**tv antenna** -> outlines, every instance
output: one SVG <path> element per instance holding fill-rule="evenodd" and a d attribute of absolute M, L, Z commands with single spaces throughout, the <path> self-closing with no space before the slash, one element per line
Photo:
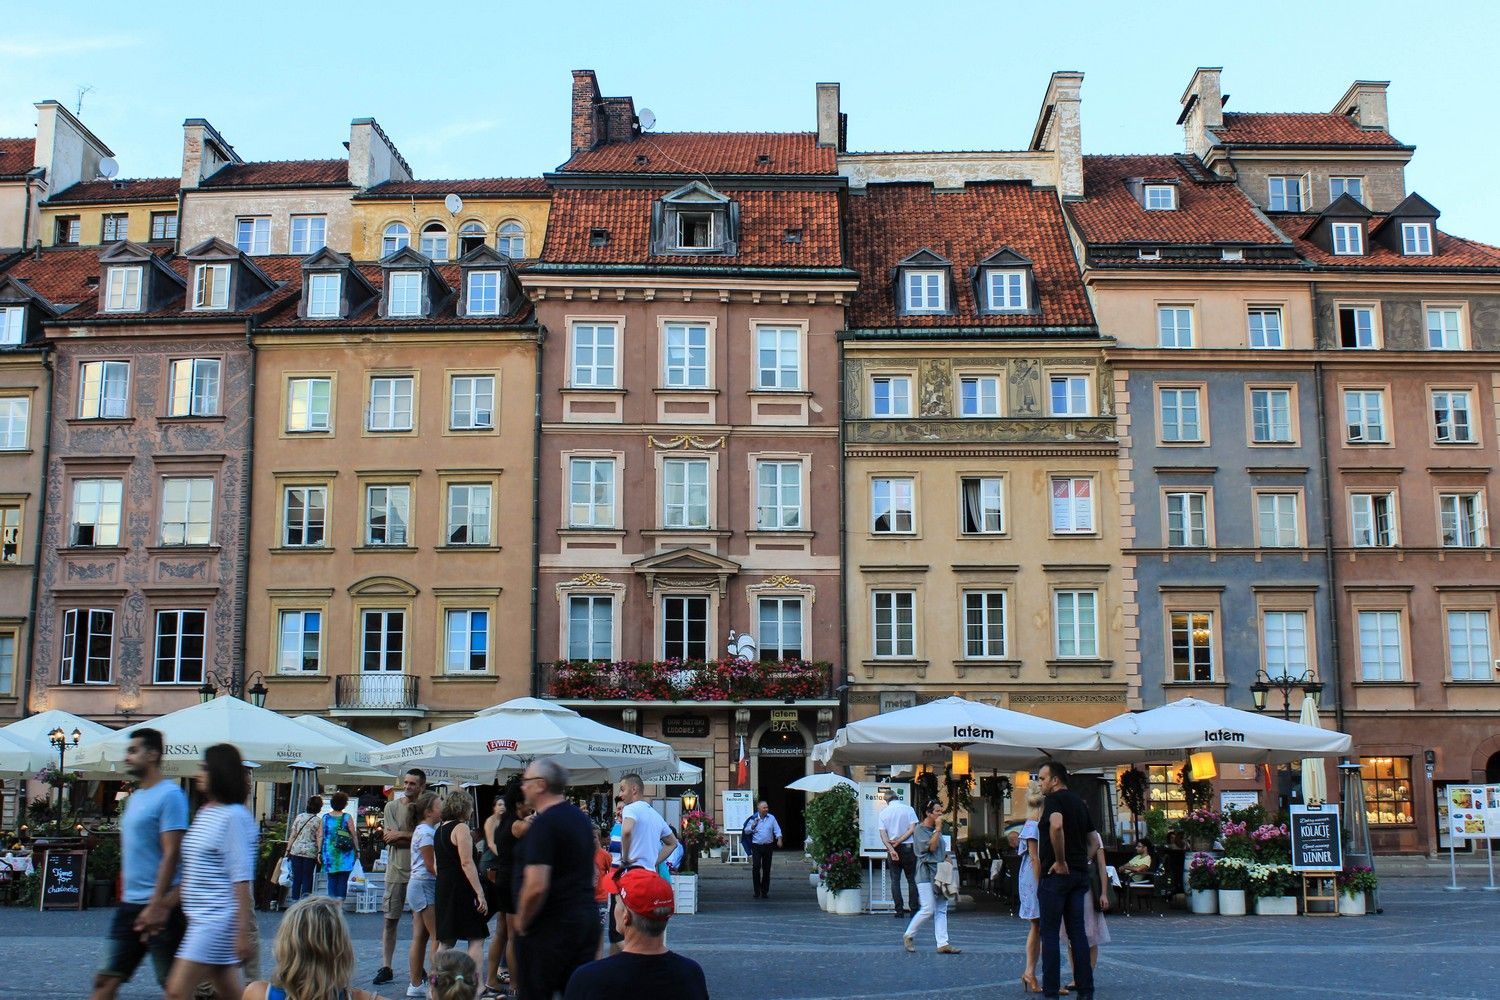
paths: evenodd
<path fill-rule="evenodd" d="M 96 89 L 91 85 L 83 85 L 78 88 L 75 106 L 75 115 L 81 115 L 81 107 L 84 96 Z"/>
<path fill-rule="evenodd" d="M 656 124 L 656 116 L 652 110 L 648 108 L 642 108 L 637 116 L 642 131 L 650 131 Z"/>

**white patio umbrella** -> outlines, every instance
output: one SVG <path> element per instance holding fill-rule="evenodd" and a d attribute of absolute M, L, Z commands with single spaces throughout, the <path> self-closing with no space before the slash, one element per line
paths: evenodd
<path fill-rule="evenodd" d="M 857 783 L 847 777 L 829 772 L 824 772 L 805 776 L 785 786 L 787 789 L 818 793 L 826 792 L 840 786 L 847 786 L 857 791 L 859 787 Z"/>
<path fill-rule="evenodd" d="M 49 763 L 54 755 L 45 754 L 30 745 L 15 739 L 5 734 L 4 730 L 0 730 L 0 777 L 6 778 L 21 777 L 29 777 Z"/>
<path fill-rule="evenodd" d="M 1350 736 L 1191 698 L 1184 698 L 1154 709 L 1117 716 L 1093 727 L 1101 742 L 1098 752 L 1062 755 L 1063 760 L 1078 764 L 1180 761 L 1193 753 L 1210 751 L 1218 762 L 1271 764 L 1296 762 L 1305 757 L 1322 757 L 1348 753 L 1353 743 Z"/>
<path fill-rule="evenodd" d="M 52 756 L 56 757 L 56 752 L 49 743 L 49 734 L 60 727 L 71 738 L 72 731 L 78 730 L 82 737 L 80 747 L 97 738 L 112 736 L 115 731 L 93 721 L 63 710 L 51 709 L 17 721 L 0 729 L 0 733 L 26 745 L 51 751 Z"/>
<path fill-rule="evenodd" d="M 1324 759 L 1315 756 L 1301 758 L 1302 796 L 1305 803 L 1321 803 L 1327 800 L 1327 785 Z M 1321 729 L 1321 723 L 1315 700 L 1311 694 L 1305 694 L 1299 720 L 1301 725 L 1316 729 Z"/>
<path fill-rule="evenodd" d="M 346 766 L 340 770 L 339 777 L 350 778 L 366 778 L 386 784 L 390 783 L 391 775 L 370 762 L 370 754 L 386 745 L 377 740 L 315 715 L 301 715 L 293 717 L 293 721 L 324 737 L 344 745 L 349 754 Z"/>

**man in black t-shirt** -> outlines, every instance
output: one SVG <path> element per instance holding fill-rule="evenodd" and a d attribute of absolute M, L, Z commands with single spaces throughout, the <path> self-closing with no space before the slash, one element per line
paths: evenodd
<path fill-rule="evenodd" d="M 1096 829 L 1083 799 L 1066 788 L 1067 768 L 1050 760 L 1039 769 L 1038 779 L 1045 796 L 1040 826 L 1039 860 L 1043 875 L 1038 888 L 1044 996 L 1060 997 L 1060 926 L 1065 923 L 1074 958 L 1073 965 L 1078 997 L 1093 1000 L 1094 986 L 1084 919 L 1084 909 L 1090 898 L 1087 872 L 1089 836 Z"/>
<path fill-rule="evenodd" d="M 574 969 L 592 960 L 597 951 L 600 926 L 594 896 L 596 835 L 588 816 L 563 798 L 570 778 L 567 769 L 549 757 L 531 762 L 522 778 L 522 790 L 528 805 L 536 811 L 530 828 L 517 846 L 523 867 L 517 910 L 517 958 L 520 992 L 528 1000 L 549 1000 L 563 992 Z"/>
<path fill-rule="evenodd" d="M 570 979 L 564 1000 L 709 1000 L 705 976 L 698 963 L 668 950 L 662 938 L 675 905 L 671 886 L 652 870 L 638 867 L 619 870 L 613 877 L 620 903 L 613 913 L 617 929 L 625 941 L 621 952 L 579 968 Z"/>

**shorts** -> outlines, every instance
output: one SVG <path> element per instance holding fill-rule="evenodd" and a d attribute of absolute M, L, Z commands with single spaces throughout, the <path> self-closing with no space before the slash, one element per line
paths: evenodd
<path fill-rule="evenodd" d="M 383 899 L 383 913 L 386 920 L 399 920 L 407 903 L 408 881 L 386 881 Z"/>
<path fill-rule="evenodd" d="M 435 905 L 435 879 L 417 879 L 408 883 L 406 890 L 406 900 L 412 912 L 417 913 Z"/>
<path fill-rule="evenodd" d="M 142 960 L 150 953 L 158 984 L 164 986 L 177 950 L 186 930 L 185 918 L 180 908 L 170 911 L 165 928 L 145 943 L 134 929 L 134 923 L 145 908 L 145 904 L 122 903 L 117 907 L 110 926 L 105 963 L 99 970 L 99 975 L 130 981 Z"/>

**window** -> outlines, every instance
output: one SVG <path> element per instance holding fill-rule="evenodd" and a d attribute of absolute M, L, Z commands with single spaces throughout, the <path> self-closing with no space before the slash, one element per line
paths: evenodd
<path fill-rule="evenodd" d="M 488 666 L 489 634 L 489 611 L 481 609 L 447 609 L 446 615 L 445 671 L 450 674 L 487 671 Z"/>
<path fill-rule="evenodd" d="M 1441 543 L 1444 547 L 1478 547 L 1484 545 L 1485 514 L 1479 493 L 1452 493 L 1439 495 Z"/>
<path fill-rule="evenodd" d="M 1262 547 L 1294 547 L 1299 546 L 1298 495 L 1294 493 L 1259 493 L 1257 497 L 1258 545 Z"/>
<path fill-rule="evenodd" d="M 1450 307 L 1428 307 L 1427 312 L 1428 348 L 1434 350 L 1462 350 L 1461 310 Z"/>
<path fill-rule="evenodd" d="M 499 314 L 500 304 L 500 271 L 474 271 L 467 274 L 467 287 L 466 314 L 472 315 L 495 316 Z"/>
<path fill-rule="evenodd" d="M 84 419 L 123 419 L 127 417 L 127 403 L 129 379 L 129 363 L 121 361 L 86 362 L 80 366 L 80 395 L 79 418 Z"/>
<path fill-rule="evenodd" d="M 1490 612 L 1484 611 L 1462 610 L 1458 611 L 1449 610 L 1447 616 L 1448 649 L 1453 681 L 1489 681 L 1493 675 L 1492 670 L 1490 630 Z"/>
<path fill-rule="evenodd" d="M 25 306 L 5 306 L 0 308 L 0 345 L 18 345 L 24 342 L 26 334 L 25 323 Z"/>
<path fill-rule="evenodd" d="M 1144 188 L 1144 208 L 1149 211 L 1165 211 L 1176 210 L 1176 189 L 1174 185 L 1164 184 L 1146 184 Z"/>
<path fill-rule="evenodd" d="M 1185 306 L 1159 306 L 1157 311 L 1158 319 L 1158 346 L 1162 348 L 1193 348 L 1193 309 Z"/>
<path fill-rule="evenodd" d="M 1007 656 L 1007 622 L 1005 593 L 1001 591 L 964 591 L 964 645 L 966 658 L 1003 658 Z"/>
<path fill-rule="evenodd" d="M 761 597 L 758 602 L 759 632 L 758 637 L 761 662 L 776 662 L 801 659 L 804 655 L 803 634 L 803 605 L 801 599 L 788 597 Z"/>
<path fill-rule="evenodd" d="M 413 403 L 413 379 L 409 376 L 394 377 L 375 377 L 370 380 L 370 400 L 367 429 L 371 431 L 407 431 L 412 429 Z"/>
<path fill-rule="evenodd" d="M 1334 255 L 1359 255 L 1363 253 L 1363 228 L 1361 223 L 1332 223 L 1331 227 L 1332 235 L 1332 247 Z"/>
<path fill-rule="evenodd" d="M 269 239 L 270 219 L 267 215 L 256 217 L 241 217 L 236 220 L 236 245 L 239 251 L 248 255 L 266 255 L 269 251 Z"/>
<path fill-rule="evenodd" d="M 1011 311 L 1022 311 L 1028 308 L 1027 295 L 1027 272 L 1023 270 L 1015 270 L 990 268 L 985 271 L 986 281 L 987 309 L 992 312 Z"/>
<path fill-rule="evenodd" d="M 1212 611 L 1173 611 L 1169 618 L 1173 664 L 1173 678 L 1175 682 L 1201 683 L 1214 681 L 1214 653 Z"/>
<path fill-rule="evenodd" d="M 494 428 L 494 376 L 454 376 L 451 381 L 450 418 L 449 429 L 458 430 L 489 429 Z"/>
<path fill-rule="evenodd" d="M 911 379 L 907 376 L 879 376 L 872 379 L 872 415 L 879 417 L 909 417 L 911 413 Z"/>
<path fill-rule="evenodd" d="M 410 229 L 402 223 L 391 223 L 386 226 L 382 235 L 382 258 L 398 250 L 404 249 L 410 246 Z"/>
<path fill-rule="evenodd" d="M 317 673 L 321 668 L 322 612 L 314 610 L 284 610 L 279 613 L 278 672 L 284 674 Z"/>
<path fill-rule="evenodd" d="M 496 244 L 498 251 L 515 260 L 524 259 L 526 255 L 524 228 L 518 222 L 512 221 L 502 222 L 497 231 L 497 240 Z"/>
<path fill-rule="evenodd" d="M 607 458 L 572 458 L 570 462 L 569 526 L 576 528 L 613 528 L 615 524 L 615 460 Z"/>
<path fill-rule="evenodd" d="M 81 238 L 81 219 L 77 216 L 61 216 L 56 219 L 55 228 L 55 243 L 59 245 L 77 245 Z"/>
<path fill-rule="evenodd" d="M 802 526 L 801 514 L 802 494 L 802 464 L 795 461 L 758 461 L 757 466 L 757 529 L 762 530 L 799 530 Z"/>
<path fill-rule="evenodd" d="M 1005 531 L 1003 495 L 1003 479 L 999 477 L 966 477 L 961 480 L 961 531 L 966 534 L 999 534 Z"/>
<path fill-rule="evenodd" d="M 873 615 L 873 654 L 876 658 L 915 657 L 915 593 L 910 591 L 874 591 L 872 595 Z"/>
<path fill-rule="evenodd" d="M 717 244 L 714 235 L 714 212 L 677 211 L 675 215 L 676 219 L 676 249 L 705 250 L 716 248 Z"/>
<path fill-rule="evenodd" d="M 1167 523 L 1167 543 L 1169 547 L 1204 547 L 1208 546 L 1207 523 L 1207 494 L 1202 492 L 1170 492 L 1165 495 Z"/>
<path fill-rule="evenodd" d="M 1251 402 L 1252 444 L 1289 444 L 1295 440 L 1292 428 L 1291 389 L 1251 389 Z"/>
<path fill-rule="evenodd" d="M 665 386 L 672 388 L 703 388 L 708 386 L 708 330 L 706 326 L 693 324 L 667 324 L 664 329 L 664 370 Z"/>
<path fill-rule="evenodd" d="M 567 647 L 569 660 L 613 660 L 613 600 L 610 596 L 587 595 L 573 595 L 569 597 Z"/>
<path fill-rule="evenodd" d="M 201 610 L 165 610 L 156 612 L 156 634 L 154 682 L 160 684 L 202 684 L 204 679 L 206 613 Z"/>
<path fill-rule="evenodd" d="M 414 317 L 422 315 L 422 273 L 415 271 L 396 271 L 390 273 L 388 293 L 388 315 L 394 317 Z"/>
<path fill-rule="evenodd" d="M 341 314 L 341 276 L 336 273 L 312 273 L 308 277 L 306 314 L 308 318 L 339 318 Z"/>
<path fill-rule="evenodd" d="M 1444 390 L 1431 393 L 1436 442 L 1441 443 L 1473 443 L 1475 439 L 1471 419 L 1471 395 L 1468 391 Z"/>
<path fill-rule="evenodd" d="M 1090 379 L 1083 375 L 1067 375 L 1065 376 L 1051 376 L 1049 380 L 1050 414 L 1054 416 L 1071 417 L 1080 417 L 1089 415 L 1089 389 Z"/>
<path fill-rule="evenodd" d="M 105 312 L 135 311 L 141 309 L 141 296 L 142 266 L 121 266 L 107 268 L 106 283 Z"/>
<path fill-rule="evenodd" d="M 410 487 L 406 485 L 372 485 L 366 487 L 366 546 L 406 546 L 408 542 Z"/>
<path fill-rule="evenodd" d="M 1381 390 L 1353 390 L 1345 389 L 1344 394 L 1346 440 L 1351 443 L 1385 443 L 1387 439 L 1383 405 L 1384 395 Z"/>
<path fill-rule="evenodd" d="M 1345 194 L 1362 204 L 1364 203 L 1362 177 L 1329 177 L 1329 197 L 1330 203 Z"/>
<path fill-rule="evenodd" d="M 1422 255 L 1428 255 L 1432 253 L 1431 227 L 1430 223 L 1402 223 L 1401 228 L 1403 255 L 1413 256 Z"/>
<path fill-rule="evenodd" d="M 1357 493 L 1351 495 L 1351 543 L 1357 547 L 1389 547 L 1396 545 L 1396 526 L 1394 510 L 1394 494 L 1389 492 L 1377 493 Z"/>
<path fill-rule="evenodd" d="M 617 329 L 614 325 L 578 324 L 573 327 L 572 371 L 571 384 L 572 388 L 614 388 L 617 384 L 616 367 Z"/>
<path fill-rule="evenodd" d="M 20 562 L 21 528 L 22 509 L 19 503 L 0 504 L 0 564 L 16 564 Z"/>
<path fill-rule="evenodd" d="M 0 398 L 0 450 L 24 450 L 28 442 L 30 398 L 13 396 Z"/>
<path fill-rule="evenodd" d="M 758 376 L 757 387 L 762 390 L 798 390 L 802 385 L 800 366 L 800 330 L 793 328 L 757 327 Z"/>
<path fill-rule="evenodd" d="M 1281 309 L 1273 307 L 1258 307 L 1250 309 L 1248 313 L 1249 329 L 1249 347 L 1254 348 L 1280 349 L 1284 347 Z"/>
<path fill-rule="evenodd" d="M 1361 681 L 1400 681 L 1403 677 L 1401 627 L 1399 611 L 1359 611 L 1358 618 L 1359 650 L 1361 669 Z"/>
<path fill-rule="evenodd" d="M 1201 419 L 1200 388 L 1163 388 L 1159 390 L 1161 433 L 1163 443 L 1197 443 L 1203 441 Z"/>
<path fill-rule="evenodd" d="M 421 234 L 420 247 L 421 253 L 435 263 L 442 263 L 447 261 L 449 257 L 449 236 L 447 231 L 440 223 L 430 223 L 423 227 Z"/>
<path fill-rule="evenodd" d="M 308 255 L 326 247 L 326 217 L 322 215 L 292 215 L 291 220 L 290 253 L 294 255 Z"/>
<path fill-rule="evenodd" d="M 128 239 L 128 214 L 106 214 L 102 217 L 101 238 L 101 243 L 112 243 Z"/>
<path fill-rule="evenodd" d="M 946 310 L 945 297 L 946 272 L 939 270 L 916 270 L 908 269 L 904 271 L 905 311 L 911 313 L 940 313 Z"/>
<path fill-rule="evenodd" d="M 1348 349 L 1372 349 L 1376 347 L 1374 325 L 1374 309 L 1367 306 L 1341 306 L 1338 310 L 1340 341 L 1341 347 Z"/>
<path fill-rule="evenodd" d="M 293 378 L 288 381 L 288 398 L 287 431 L 292 432 L 327 432 L 330 428 L 331 381 L 327 378 Z"/>
<path fill-rule="evenodd" d="M 1299 212 L 1303 210 L 1303 189 L 1302 178 L 1298 176 L 1270 176 L 1268 180 L 1269 196 L 1268 209 L 1275 212 Z"/>
<path fill-rule="evenodd" d="M 960 381 L 960 414 L 965 417 L 999 417 L 999 378 L 991 376 L 963 377 Z"/>
<path fill-rule="evenodd" d="M 361 669 L 365 672 L 401 672 L 404 660 L 405 612 L 401 610 L 379 610 L 371 609 L 362 612 Z"/>
<path fill-rule="evenodd" d="M 872 482 L 872 533 L 881 534 L 914 533 L 914 484 L 911 478 L 874 478 Z"/>
<path fill-rule="evenodd" d="M 161 544 L 165 546 L 202 546 L 210 544 L 212 532 L 214 482 L 212 478 L 174 478 L 164 478 L 162 491 Z"/>
<path fill-rule="evenodd" d="M 16 678 L 15 673 L 16 661 L 17 633 L 13 630 L 0 633 L 0 697 L 8 698 L 16 696 Z"/>
<path fill-rule="evenodd" d="M 115 613 L 110 610 L 88 609 L 68 609 L 63 616 L 63 632 L 61 648 L 60 679 L 63 684 L 108 684 L 111 680 L 112 651 Z"/>
<path fill-rule="evenodd" d="M 176 212 L 152 212 L 150 218 L 150 240 L 156 241 L 175 240 L 178 234 L 178 217 Z"/>
<path fill-rule="evenodd" d="M 1409 757 L 1359 757 L 1365 800 L 1366 819 L 1370 826 L 1383 826 L 1414 823 Z"/>
<path fill-rule="evenodd" d="M 221 361 L 215 359 L 177 359 L 170 363 L 170 398 L 168 408 L 168 416 L 214 416 L 219 414 L 220 380 Z"/>
<path fill-rule="evenodd" d="M 299 485 L 285 487 L 283 493 L 283 525 L 282 544 L 286 547 L 322 547 L 325 543 L 325 533 L 327 506 L 327 487 Z"/>
<path fill-rule="evenodd" d="M 1277 679 L 1288 677 L 1296 678 L 1306 676 L 1308 669 L 1307 635 L 1306 626 L 1307 611 L 1266 611 L 1263 616 L 1265 671 L 1270 678 Z"/>
<path fill-rule="evenodd" d="M 700 459 L 668 459 L 663 462 L 663 525 L 668 528 L 708 528 L 710 523 L 708 499 L 708 461 Z"/>
<path fill-rule="evenodd" d="M 486 241 L 486 234 L 483 226 L 479 222 L 469 221 L 460 227 L 458 234 L 459 257 L 462 258 L 474 250 L 485 245 Z"/>
<path fill-rule="evenodd" d="M 69 545 L 79 547 L 110 547 L 119 545 L 122 500 L 123 496 L 122 481 L 117 479 L 78 479 L 73 483 L 73 507 Z"/>
<path fill-rule="evenodd" d="M 708 622 L 708 598 L 700 596 L 680 596 L 670 595 L 663 598 L 662 615 L 663 658 L 667 660 L 686 661 L 700 661 L 706 659 L 708 654 L 707 626 Z"/>
<path fill-rule="evenodd" d="M 1094 509 L 1091 479 L 1080 477 L 1054 477 L 1051 481 L 1051 508 L 1052 530 L 1054 534 L 1090 534 L 1094 532 Z"/>
<path fill-rule="evenodd" d="M 491 541 L 492 486 L 487 484 L 453 484 L 448 486 L 447 511 L 447 545 L 490 545 Z"/>
<path fill-rule="evenodd" d="M 1054 593 L 1055 648 L 1058 658 L 1099 658 L 1097 625 L 1097 593 L 1090 590 L 1065 590 Z"/>
<path fill-rule="evenodd" d="M 227 264 L 199 264 L 194 267 L 194 308 L 202 310 L 221 310 L 228 308 L 229 276 L 229 268 Z"/>

